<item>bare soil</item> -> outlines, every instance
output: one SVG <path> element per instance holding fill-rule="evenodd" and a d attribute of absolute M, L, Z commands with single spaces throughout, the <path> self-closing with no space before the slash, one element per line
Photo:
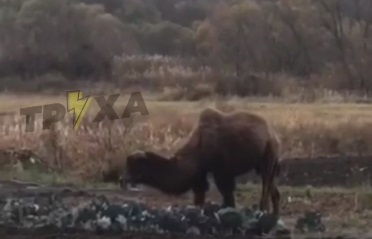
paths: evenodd
<path fill-rule="evenodd" d="M 348 188 L 363 185 L 372 181 L 372 155 L 370 156 L 343 156 L 308 158 L 292 158 L 283 160 L 279 182 L 280 185 L 295 186 L 303 186 L 310 185 L 316 187 L 343 187 Z M 239 182 L 244 182 L 249 181 L 258 182 L 259 179 L 253 174 L 249 174 L 240 178 Z"/>

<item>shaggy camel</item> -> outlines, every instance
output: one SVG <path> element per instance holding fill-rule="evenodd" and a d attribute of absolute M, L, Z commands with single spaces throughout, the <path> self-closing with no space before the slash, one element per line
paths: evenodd
<path fill-rule="evenodd" d="M 180 195 L 190 190 L 194 192 L 194 204 L 201 207 L 205 202 L 205 197 L 209 187 L 207 174 L 211 173 L 217 187 L 223 198 L 223 207 L 235 207 L 234 191 L 236 186 L 235 178 L 253 170 L 261 177 L 262 185 L 260 204 L 260 209 L 268 211 L 270 196 L 272 204 L 274 215 L 278 216 L 279 210 L 280 193 L 275 184 L 275 179 L 278 175 L 280 170 L 280 143 L 276 135 L 266 121 L 258 115 L 242 111 L 227 114 L 208 108 L 201 112 L 197 127 L 193 130 L 187 143 L 169 159 L 152 152 L 137 151 L 127 157 L 126 168 L 121 181 L 122 186 L 129 183 L 148 185 L 170 195 Z"/>

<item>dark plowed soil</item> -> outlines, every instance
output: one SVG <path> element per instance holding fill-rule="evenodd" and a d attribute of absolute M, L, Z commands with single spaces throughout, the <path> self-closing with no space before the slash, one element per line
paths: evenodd
<path fill-rule="evenodd" d="M 325 186 L 330 186 L 351 187 L 371 182 L 372 178 L 372 156 L 367 156 L 363 157 L 330 157 L 308 158 L 297 158 L 284 160 L 281 169 L 281 174 L 279 178 L 279 182 L 281 185 L 296 186 L 300 186 L 311 185 L 316 187 Z M 256 181 L 259 179 L 253 174 L 251 174 L 246 177 L 242 177 L 240 181 L 245 181 L 249 180 Z"/>

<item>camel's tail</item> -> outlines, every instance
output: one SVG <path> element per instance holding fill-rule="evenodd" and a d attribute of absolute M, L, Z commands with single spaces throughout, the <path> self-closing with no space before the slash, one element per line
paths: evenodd
<path fill-rule="evenodd" d="M 279 160 L 278 150 L 272 142 L 268 142 L 266 146 L 261 171 L 262 169 L 262 173 L 266 173 L 269 175 L 267 175 L 269 182 L 273 181 L 275 177 L 279 176 L 281 169 L 280 163 Z"/>
<path fill-rule="evenodd" d="M 268 142 L 266 145 L 262 159 L 262 160 L 256 169 L 256 173 L 259 175 L 264 174 L 270 178 L 270 181 L 274 179 L 274 177 L 276 177 L 280 175 L 281 169 L 281 165 L 279 161 L 280 161 L 278 150 L 272 142 Z"/>

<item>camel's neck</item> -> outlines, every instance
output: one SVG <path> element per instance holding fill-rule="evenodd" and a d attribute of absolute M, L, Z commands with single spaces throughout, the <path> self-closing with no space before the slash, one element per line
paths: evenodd
<path fill-rule="evenodd" d="M 147 184 L 162 191 L 169 194 L 176 194 L 174 195 L 182 194 L 190 190 L 193 185 L 194 178 L 198 175 L 198 167 L 195 162 L 188 160 L 182 159 L 184 160 L 167 160 L 163 162 L 161 166 L 157 169 L 153 168 L 157 171 L 152 178 Z"/>

